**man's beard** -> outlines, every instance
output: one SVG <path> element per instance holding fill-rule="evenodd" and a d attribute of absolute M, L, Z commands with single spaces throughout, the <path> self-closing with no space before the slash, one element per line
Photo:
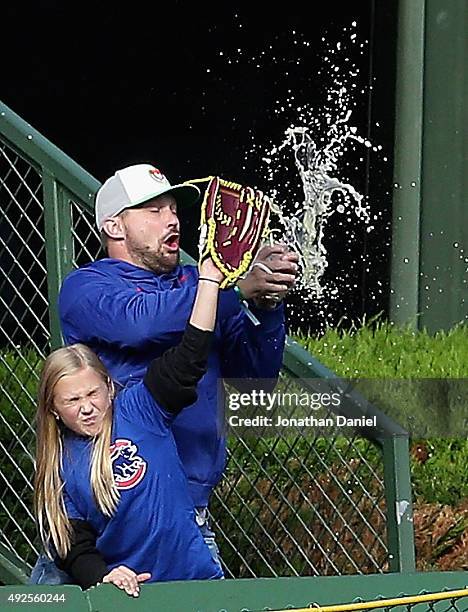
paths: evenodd
<path fill-rule="evenodd" d="M 162 251 L 162 245 L 158 248 L 156 252 L 152 251 L 147 247 L 142 247 L 136 244 L 127 236 L 127 245 L 128 251 L 132 258 L 135 264 L 143 268 L 148 269 L 158 274 L 164 274 L 172 272 L 176 268 L 179 263 L 180 257 L 180 250 L 174 253 L 164 254 Z"/>

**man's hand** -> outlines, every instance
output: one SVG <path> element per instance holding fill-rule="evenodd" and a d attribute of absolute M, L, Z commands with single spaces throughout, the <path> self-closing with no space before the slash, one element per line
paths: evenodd
<path fill-rule="evenodd" d="M 296 253 L 289 251 L 285 245 L 264 246 L 259 252 L 247 276 L 241 280 L 237 284 L 243 296 L 247 299 L 252 299 L 256 306 L 265 309 L 272 309 L 285 297 L 287 293 L 294 285 L 298 268 L 298 257 Z"/>
<path fill-rule="evenodd" d="M 111 583 L 123 590 L 129 595 L 138 598 L 140 589 L 139 584 L 146 581 L 151 578 L 151 574 L 147 572 L 139 574 L 137 574 L 128 567 L 122 565 L 115 568 L 102 578 L 102 583 Z"/>

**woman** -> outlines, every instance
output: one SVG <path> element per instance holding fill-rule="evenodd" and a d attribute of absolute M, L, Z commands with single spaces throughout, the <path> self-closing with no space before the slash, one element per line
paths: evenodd
<path fill-rule="evenodd" d="M 38 426 L 35 507 L 40 535 L 46 549 L 57 553 L 56 563 L 84 589 L 101 582 L 112 583 L 134 596 L 138 596 L 140 582 L 222 578 L 222 571 L 213 560 L 194 519 L 194 511 L 182 465 L 178 457 L 170 426 L 178 411 L 196 401 L 196 386 L 206 369 L 210 341 L 215 324 L 218 294 L 223 275 L 209 259 L 201 264 L 199 284 L 190 320 L 180 344 L 151 363 L 143 381 L 122 391 L 115 399 L 113 385 L 104 366 L 93 352 L 83 345 L 72 345 L 53 352 L 45 362 L 40 382 L 37 420 Z"/>

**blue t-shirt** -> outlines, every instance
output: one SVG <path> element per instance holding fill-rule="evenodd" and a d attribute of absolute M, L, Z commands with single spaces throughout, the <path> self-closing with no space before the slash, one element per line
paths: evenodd
<path fill-rule="evenodd" d="M 93 441 L 69 432 L 64 439 L 63 465 L 64 499 L 68 518 L 86 520 L 97 533 L 97 548 L 104 558 L 110 570 L 119 565 L 126 565 L 137 573 L 152 572 L 151 582 L 162 581 L 221 578 L 222 572 L 213 560 L 194 518 L 193 502 L 189 494 L 187 480 L 177 452 L 170 426 L 173 416 L 157 404 L 143 382 L 122 391 L 115 400 L 111 451 L 112 470 L 121 497 L 116 512 L 110 519 L 101 513 L 94 500 L 90 482 L 90 463 Z"/>

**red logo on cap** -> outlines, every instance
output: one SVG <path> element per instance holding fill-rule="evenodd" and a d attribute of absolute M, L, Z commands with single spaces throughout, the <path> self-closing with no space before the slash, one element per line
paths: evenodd
<path fill-rule="evenodd" d="M 167 179 L 166 178 L 159 169 L 155 168 L 150 170 L 149 169 L 149 173 L 152 178 L 159 182 L 165 181 Z"/>

